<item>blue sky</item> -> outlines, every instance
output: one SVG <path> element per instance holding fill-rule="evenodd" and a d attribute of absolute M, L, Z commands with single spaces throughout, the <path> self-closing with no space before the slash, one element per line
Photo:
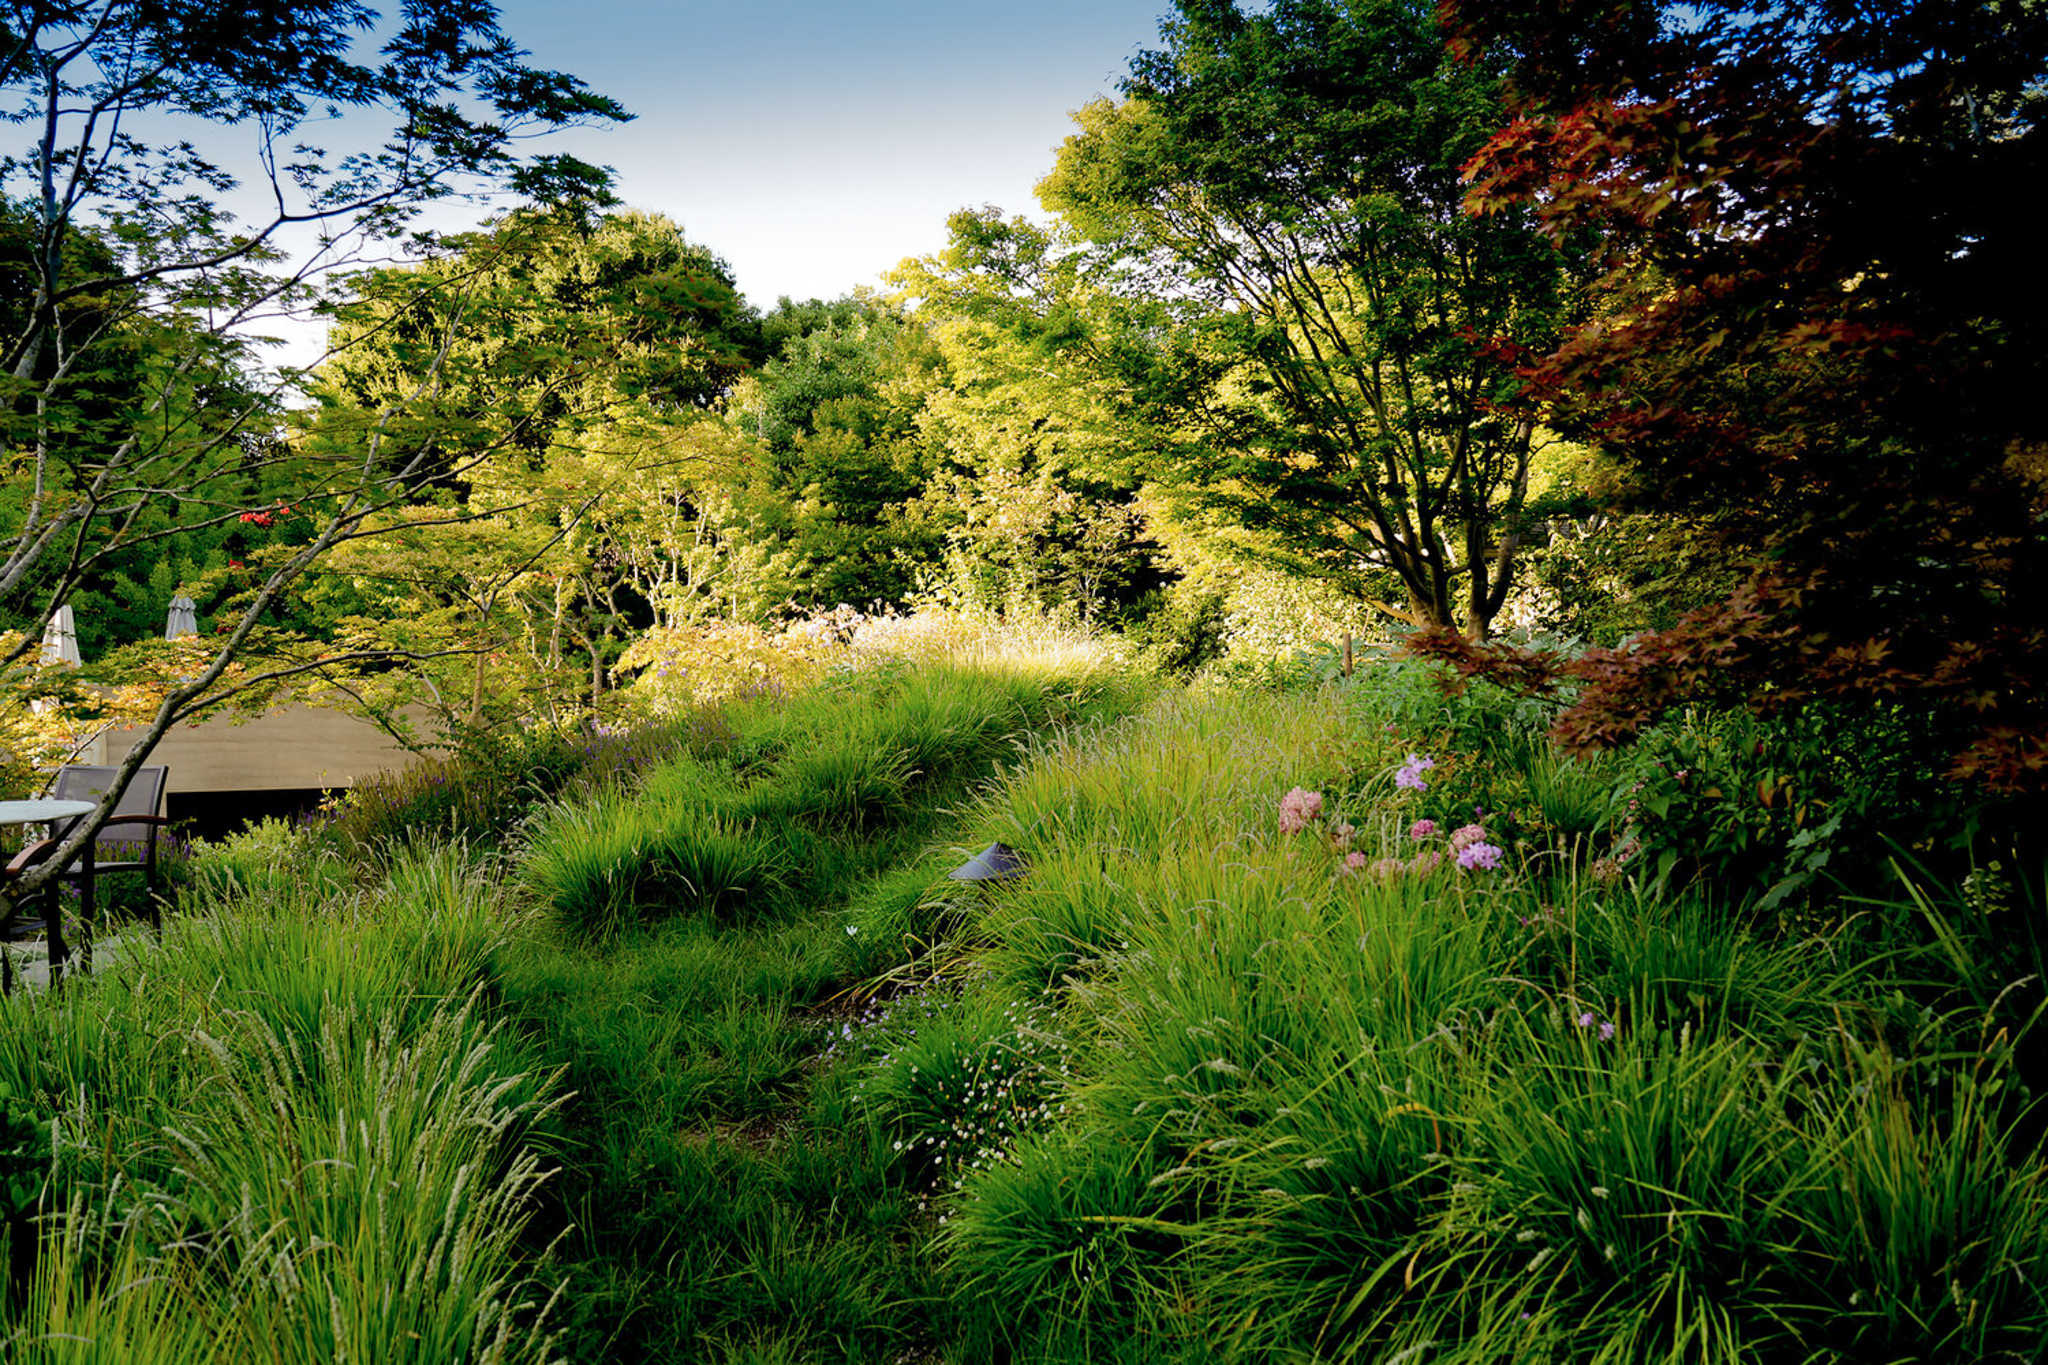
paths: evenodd
<path fill-rule="evenodd" d="M 623 127 L 555 136 L 547 144 L 617 168 L 620 195 L 631 206 L 664 212 L 682 223 L 688 236 L 726 258 L 749 301 L 766 308 L 780 295 L 836 298 L 909 256 L 938 250 L 951 211 L 990 202 L 1012 213 L 1038 211 L 1031 187 L 1049 170 L 1074 108 L 1114 90 L 1135 51 L 1155 44 L 1168 0 L 880 0 L 739 0 L 735 3 L 651 3 L 646 0 L 501 0 L 501 26 L 539 65 L 573 73 L 640 116 Z"/>

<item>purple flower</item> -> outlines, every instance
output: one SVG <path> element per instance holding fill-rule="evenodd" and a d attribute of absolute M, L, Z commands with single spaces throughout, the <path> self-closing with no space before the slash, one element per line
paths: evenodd
<path fill-rule="evenodd" d="M 1435 766 L 1434 760 L 1426 756 L 1410 753 L 1403 764 L 1396 772 L 1394 782 L 1397 787 L 1413 790 L 1424 790 L 1428 784 L 1422 774 Z"/>
<path fill-rule="evenodd" d="M 1504 851 L 1499 847 L 1488 843 L 1476 842 L 1459 849 L 1456 856 L 1460 867 L 1466 870 L 1494 870 L 1499 867 Z"/>

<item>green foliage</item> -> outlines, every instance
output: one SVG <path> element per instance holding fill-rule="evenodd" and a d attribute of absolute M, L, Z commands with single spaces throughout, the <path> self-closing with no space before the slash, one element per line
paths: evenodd
<path fill-rule="evenodd" d="M 32 1111 L 16 1110 L 12 1093 L 0 1089 L 0 1224 L 8 1241 L 31 1235 L 27 1216 L 40 1206 L 46 1193 L 53 1153 L 49 1127 Z"/>
<path fill-rule="evenodd" d="M 476 462 L 512 448 L 530 460 L 555 447 L 573 453 L 608 427 L 665 410 L 708 405 L 740 375 L 749 318 L 722 262 L 661 215 L 621 210 L 590 224 L 535 211 L 516 211 L 482 232 L 457 239 L 430 262 L 360 273 L 334 325 L 345 349 L 322 370 L 323 410 L 311 426 L 315 441 L 337 441 L 349 425 L 366 422 L 431 374 L 437 381 L 431 402 L 408 401 L 379 428 L 376 458 L 397 465 L 417 454 L 433 459 L 449 492 L 476 492 L 505 476 Z"/>
<path fill-rule="evenodd" d="M 2003 823 L 1995 803 L 1967 804 L 1961 791 L 1939 779 L 1940 733 L 1897 706 L 1814 706 L 1766 720 L 1740 712 L 1692 713 L 1651 730 L 1625 760 L 1624 838 L 1635 842 L 1644 876 L 1697 877 L 1731 895 L 1755 898 L 1759 911 L 1799 905 L 1826 884 L 1865 886 L 1889 876 L 1885 842 L 1946 854 L 1968 845 L 1985 823 Z"/>
<path fill-rule="evenodd" d="M 931 896 L 956 858 L 927 848 L 940 817 L 1028 728 L 1129 704 L 1129 691 L 1094 651 L 1001 656 L 998 641 L 979 633 L 967 642 L 989 661 L 982 670 L 946 661 L 953 634 L 895 641 L 919 661 L 855 668 L 816 691 L 731 705 L 714 759 L 668 763 L 652 772 L 632 800 L 611 798 L 622 822 L 636 808 L 653 824 L 689 811 L 752 822 L 751 838 L 789 852 L 788 892 L 739 919 L 672 913 L 659 893 L 645 896 L 614 932 L 592 939 L 577 921 L 551 920 L 551 933 L 509 964 L 503 998 L 562 1071 L 578 1145 L 561 1177 L 570 1317 L 565 1347 L 574 1358 L 662 1357 L 681 1348 L 690 1358 L 889 1360 L 949 1337 L 957 1312 L 930 1245 L 924 1172 L 904 1163 L 891 1117 L 855 1088 L 885 1044 L 856 979 L 879 971 L 907 980 L 923 970 L 905 961 L 933 936 Z M 901 1095 L 934 1134 L 945 1112 L 994 1136 L 1019 1112 L 1024 1091 L 1014 1082 L 1006 1099 L 966 1079 L 981 1056 L 991 1077 L 1036 1047 L 995 1017 L 999 1005 L 959 1002 L 982 1024 L 958 1033 L 961 1085 L 906 1084 Z M 798 819 L 819 789 L 805 754 L 841 752 L 848 733 L 912 766 L 891 822 Z"/>
<path fill-rule="evenodd" d="M 854 1093 L 892 1137 L 892 1147 L 915 1182 L 925 1186 L 949 1180 L 955 1189 L 965 1175 L 1005 1159 L 1017 1139 L 1049 1122 L 1057 1113 L 1068 1044 L 1053 1030 L 1054 1020 L 1043 1008 L 1019 1005 L 978 981 L 969 981 L 958 994 L 942 985 L 895 997 L 860 1018 L 856 1040 L 868 1059 Z"/>
<path fill-rule="evenodd" d="M 943 363 L 923 322 L 876 300 L 860 297 L 830 304 L 782 305 L 762 321 L 764 335 L 781 343 L 753 381 L 735 396 L 729 420 L 755 440 L 745 477 L 734 481 L 740 533 L 772 555 L 763 597 L 819 605 L 907 601 L 920 570 L 937 562 L 939 530 L 916 504 L 942 460 L 920 422 L 927 395 L 942 381 Z"/>
<path fill-rule="evenodd" d="M 403 673 L 382 668 L 357 690 L 389 709 L 410 701 L 471 727 L 508 716 L 565 723 L 598 707 L 628 619 L 672 618 L 721 571 L 701 515 L 709 496 L 738 478 L 734 440 L 708 412 L 740 377 L 754 321 L 721 262 L 662 216 L 625 210 L 594 221 L 519 210 L 423 262 L 359 273 L 333 324 L 338 355 L 319 372 L 318 406 L 297 415 L 306 449 L 410 480 L 418 493 L 380 508 L 319 572 L 316 596 L 334 634 L 364 649 L 405 649 L 413 655 Z"/>
<path fill-rule="evenodd" d="M 734 706 L 716 747 L 722 762 L 681 758 L 650 773 L 642 790 L 556 804 L 534 825 L 525 875 L 529 890 L 578 932 L 612 932 L 628 922 L 682 912 L 748 917 L 783 911 L 815 884 L 832 881 L 849 857 L 859 863 L 858 840 L 903 829 L 923 815 L 931 795 L 987 769 L 1021 728 L 1043 724 L 1065 705 L 1097 691 L 1100 680 L 1083 680 L 1075 698 L 1061 696 L 1067 678 L 979 672 L 936 664 L 914 669 L 889 664 L 843 675 L 829 687 L 788 698 L 761 697 Z"/>
<path fill-rule="evenodd" d="M 1531 700 L 1482 679 L 1449 691 L 1441 674 L 1431 666 L 1384 649 L 1362 651 L 1344 695 L 1361 724 L 1382 727 L 1399 753 L 1420 755 L 1433 761 L 1421 790 L 1394 793 L 1404 820 L 1431 819 L 1448 830 L 1475 821 L 1484 823 L 1497 841 L 1522 847 L 1525 854 L 1541 851 L 1571 856 L 1609 840 L 1622 768 L 1605 758 L 1575 758 L 1558 751 L 1544 734 L 1555 704 Z"/>
<path fill-rule="evenodd" d="M 1602 644 L 1615 644 L 1639 632 L 1669 629 L 1687 612 L 1724 600 L 1738 580 L 1738 556 L 1715 536 L 1729 537 L 1728 528 L 1709 528 L 1650 513 L 1552 521 L 1548 544 L 1529 552 L 1532 603 L 1525 624 Z"/>
<path fill-rule="evenodd" d="M 1578 695 L 1570 683 L 1532 696 L 1517 668 L 1530 659 L 1540 678 L 1573 648 L 1568 643 L 1548 656 L 1498 648 L 1460 677 L 1418 659 L 1377 660 L 1357 673 L 1346 694 L 1364 717 L 1385 724 L 1409 750 L 1434 759 L 1426 789 L 1409 797 L 1416 816 L 1463 821 L 1482 809 L 1511 837 L 1556 850 L 1574 844 L 1600 878 L 1625 874 L 1667 886 L 1694 880 L 1766 914 L 1797 912 L 1837 888 L 1864 891 L 1891 878 L 1890 858 L 1903 847 L 1942 864 L 1945 875 L 1962 876 L 1971 845 L 2006 846 L 2027 823 L 2027 804 L 1970 792 L 1943 778 L 1944 753 L 1953 733 L 1944 719 L 1888 701 L 1860 704 L 1809 701 L 1761 717 L 1739 709 L 1692 708 L 1646 727 L 1628 752 L 1570 755 L 1551 742 Z"/>
<path fill-rule="evenodd" d="M 1370 596 L 1396 582 L 1390 609 L 1417 624 L 1458 625 L 1483 636 L 1513 581 L 1513 532 L 1524 514 L 1533 426 L 1513 416 L 1515 356 L 1551 344 L 1571 307 L 1565 277 L 1571 257 L 1537 238 L 1526 215 L 1466 216 L 1456 168 L 1488 138 L 1504 112 L 1494 71 L 1449 55 L 1426 5 L 1285 0 L 1265 7 L 1185 3 L 1163 24 L 1164 47 L 1138 56 L 1122 104 L 1100 101 L 1083 109 L 1040 195 L 1128 275 L 1098 268 L 1089 282 L 1171 300 L 1147 337 L 1110 358 L 1139 418 L 1168 434 L 1153 469 L 1194 516 L 1248 533 L 1248 551 Z"/>
<path fill-rule="evenodd" d="M 322 810 L 317 825 L 350 857 L 370 860 L 420 837 L 495 842 L 504 839 L 535 805 L 562 792 L 591 793 L 634 783 L 642 773 L 678 753 L 719 746 L 724 737 L 714 717 L 694 712 L 679 717 L 648 721 L 620 731 L 546 727 L 511 728 L 460 735 L 452 755 L 373 775 Z"/>
<path fill-rule="evenodd" d="M 941 567 L 926 584 L 928 593 L 941 603 L 970 610 L 1067 613 L 1088 622 L 1123 603 L 1156 577 L 1138 508 L 1122 490 L 1057 469 L 1041 467 L 1026 474 L 998 464 L 948 481 L 926 497 L 950 523 Z"/>
<path fill-rule="evenodd" d="M 174 667 L 154 674 L 140 645 L 94 681 L 144 683 L 144 750 L 169 728 L 277 675 L 234 666 L 240 654 L 311 666 L 273 627 L 301 613 L 288 597 L 315 561 L 416 488 L 422 465 L 332 462 L 278 439 L 281 416 L 303 374 L 259 375 L 252 331 L 280 316 L 308 316 L 336 263 L 384 256 L 409 234 L 426 203 L 458 191 L 509 191 L 585 209 L 608 196 L 606 172 L 570 157 L 523 154 L 522 140 L 555 127 L 623 119 L 626 112 L 565 73 L 533 68 L 499 30 L 493 9 L 428 1 L 381 19 L 365 5 L 256 3 L 229 13 L 205 3 L 113 1 L 90 14 L 60 7 L 11 15 L 0 105 L 9 123 L 38 130 L 0 162 L 0 514 L 0 619 L 26 628 L 0 637 L 0 728 L 9 729 L 37 694 L 16 671 L 59 606 L 74 598 L 92 639 L 108 626 L 158 636 L 169 587 L 210 599 L 213 631 Z M 279 242 L 308 231 L 296 262 Z M 62 864 L 27 873 L 31 891 Z M 229 166 L 250 167 L 257 183 L 245 186 Z"/>
<path fill-rule="evenodd" d="M 338 858 L 317 856 L 307 845 L 304 827 L 276 818 L 266 816 L 217 841 L 199 841 L 193 846 L 194 864 L 188 877 L 196 899 L 212 904 L 242 897 L 258 901 L 280 895 L 293 885 L 311 882 L 322 896 L 339 891 L 347 878 Z"/>
<path fill-rule="evenodd" d="M 1150 658 L 1162 672 L 1185 676 L 1220 658 L 1225 651 L 1226 599 L 1220 591 L 1191 594 L 1157 592 L 1135 604 L 1124 627 L 1127 638 Z"/>
<path fill-rule="evenodd" d="M 2042 1305 L 2038 1276 L 2048 1259 L 2042 1188 L 2016 1168 L 2009 1154 L 2020 1134 L 2004 1128 L 1995 1096 L 2012 1082 L 1999 1066 L 1956 1079 L 1953 1094 L 1938 1117 L 1915 1102 L 1899 1061 L 1879 1051 L 1856 1051 L 1840 1060 L 1862 1083 L 1860 1093 L 1838 1107 L 1805 1208 L 1831 1256 L 1808 1258 L 1799 1272 L 1829 1318 L 1828 1338 L 1865 1357 L 1905 1352 L 1923 1359 L 1976 1358 L 2039 1349 Z"/>
<path fill-rule="evenodd" d="M 1142 344 L 1144 329 L 1160 320 L 1157 305 L 1104 292 L 1091 281 L 1092 262 L 1068 233 L 986 207 L 950 216 L 947 248 L 933 256 L 905 261 L 887 278 L 912 298 L 946 364 L 944 381 L 928 395 L 920 420 L 946 450 L 949 468 L 925 493 L 924 505 L 947 539 L 943 566 L 930 587 L 948 601 L 987 609 L 1062 610 L 1088 621 L 1123 611 L 1164 581 L 1154 512 L 1144 504 L 1132 459 L 1156 437 L 1123 400 L 1113 357 Z"/>
<path fill-rule="evenodd" d="M 534 831 L 525 874 L 529 891 L 568 926 L 583 933 L 608 933 L 644 917 L 683 911 L 732 916 L 750 911 L 785 884 L 786 855 L 775 840 L 688 803 L 664 807 L 617 797 L 603 797 L 591 802 L 561 805 L 542 815 Z"/>
<path fill-rule="evenodd" d="M 1020 1348 L 1050 1358 L 1092 1359 L 1135 1337 L 1157 1350 L 1156 1334 L 1140 1330 L 1170 1302 L 1176 1286 L 1177 1228 L 1159 1219 L 1169 1199 L 1147 1183 L 1145 1170 L 1107 1134 L 1095 1136 L 1062 1129 L 1027 1139 L 975 1181 L 972 1196 L 948 1224 L 945 1237 L 967 1299 L 963 1324 L 966 1349 L 984 1355 Z"/>
<path fill-rule="evenodd" d="M 823 827 L 856 829 L 892 823 L 908 810 L 906 787 L 915 774 L 911 754 L 882 728 L 859 726 L 827 736 L 788 755 L 779 766 L 774 781 L 762 791 L 756 808 L 771 818 L 807 821 Z"/>
<path fill-rule="evenodd" d="M 1425 1345 L 1448 1358 L 1718 1358 L 1839 1350 L 1838 1314 L 1859 1341 L 1843 1359 L 1889 1359 L 1886 1332 L 1924 1358 L 2017 1349 L 2048 1334 L 2048 1302 L 2033 1288 L 2047 1233 L 2022 1055 L 2039 1022 L 2023 982 L 1988 1024 L 1984 1009 L 2027 968 L 1991 949 L 1998 920 L 1943 913 L 1952 941 L 1892 912 L 1820 939 L 1742 928 L 1753 901 L 1688 899 L 1573 874 L 1571 860 L 1428 877 L 1343 871 L 1311 829 L 1275 837 L 1267 813 L 1290 778 L 1341 793 L 1364 848 L 1400 849 L 1413 810 L 1385 778 L 1409 747 L 1387 718 L 1435 727 L 1498 766 L 1486 789 L 1550 793 L 1548 810 L 1597 809 L 1616 775 L 1577 772 L 1528 742 L 1544 720 L 1498 689 L 1444 698 L 1421 668 L 1399 666 L 1355 681 L 1331 737 L 1289 730 L 1328 701 L 1185 701 L 1085 746 L 1043 749 L 989 801 L 986 828 L 1028 851 L 1032 876 L 992 897 L 957 937 L 998 980 L 1040 993 L 1073 1050 L 1063 1110 L 964 1182 L 945 1237 L 968 1292 L 1006 1307 L 962 1323 L 971 1350 L 1002 1342 L 1026 1358 L 1086 1357 L 1091 1345 L 1157 1332 L 1170 1359 L 1183 1322 L 1200 1319 L 1221 1359 L 1386 1359 Z M 1937 985 L 1919 954 L 1935 951 L 1975 987 Z M 1998 1219 L 1973 1199 L 2004 1197 Z"/>
<path fill-rule="evenodd" d="M 10 1358 L 241 1361 L 250 1359 L 547 1360 L 547 1291 L 531 1281 L 520 1238 L 535 1209 L 554 1100 L 514 1040 L 480 1016 L 477 996 L 510 929 L 491 870 L 447 849 L 410 854 L 370 896 L 355 901 L 313 874 L 186 905 L 157 946 L 139 946 L 114 967 L 68 977 L 61 992 L 19 992 L 0 1006 L 0 1087 L 44 1136 L 49 1187 L 34 1225 L 9 1224 L 13 1273 L 0 1288 L 0 1333 Z M 291 1274 L 276 1273 L 287 1247 Z"/>
<path fill-rule="evenodd" d="M 1810 919 L 1755 915 L 1753 901 L 1589 874 L 1593 851 L 1528 842 L 1491 869 L 1381 872 L 1371 855 L 1407 856 L 1420 793 L 1392 783 L 1418 731 L 1443 737 L 1444 761 L 1423 775 L 1454 786 L 1458 751 L 1488 792 L 1518 791 L 1558 834 L 1618 781 L 1540 748 L 1543 711 L 1487 685 L 1446 697 L 1420 664 L 1366 665 L 1342 688 L 1162 695 L 1140 716 L 1090 721 L 1131 696 L 1099 675 L 895 664 L 847 672 L 811 692 L 732 706 L 703 752 L 547 805 L 504 861 L 415 845 L 360 894 L 311 865 L 261 891 L 252 872 L 305 838 L 273 825 L 231 845 L 146 960 L 0 1010 L 0 1084 L 48 1135 L 50 1186 L 82 1211 L 36 1249 L 27 1285 L 103 1340 L 172 1331 L 161 1302 L 55 1289 L 176 1275 L 150 1222 L 119 1215 L 171 1194 L 216 1213 L 231 1175 L 254 1190 L 351 1178 L 292 1167 L 280 1149 L 377 1170 L 383 1156 L 301 1130 L 375 1093 L 421 1152 L 454 1152 L 414 1111 L 378 1039 L 415 1040 L 420 1090 L 497 1141 L 469 1209 L 535 1218 L 525 1245 L 492 1243 L 503 1286 L 532 1281 L 543 1244 L 566 1290 L 546 1318 L 481 1316 L 573 1359 L 644 1357 L 891 1360 L 910 1352 L 1052 1360 L 1382 1360 L 1424 1346 L 1449 1359 L 1939 1358 L 2025 1351 L 2048 1334 L 2048 1210 L 2036 1134 L 2038 1001 L 2012 917 L 2038 913 L 2027 880 L 2010 873 Z M 745 910 L 679 913 L 678 832 L 725 831 L 785 879 Z M 335 1244 L 305 1262 L 311 1271 L 395 1277 L 426 1239 L 396 1234 L 373 1256 L 371 1200 L 306 1221 Z M 852 750 L 893 755 L 892 815 L 852 821 L 809 804 Z M 943 870 L 993 836 L 1025 851 L 1028 875 L 1000 885 L 947 884 Z M 480 1281 L 455 1279 L 452 1299 L 411 1299 L 405 1326 L 450 1351 L 456 1302 L 487 1303 Z M 248 1289 L 235 1321 L 335 1350 L 273 1291 Z M 264 1241 L 234 1225 L 191 1243 L 217 1286 Z M 509 909 L 552 875 L 596 908 L 524 918 Z M 461 1107 L 456 1040 L 498 1098 L 489 1118 Z M 198 1017 L 192 1051 L 162 1045 L 169 1011 Z M 519 1186 L 539 1156 L 563 1162 L 546 1186 Z"/>

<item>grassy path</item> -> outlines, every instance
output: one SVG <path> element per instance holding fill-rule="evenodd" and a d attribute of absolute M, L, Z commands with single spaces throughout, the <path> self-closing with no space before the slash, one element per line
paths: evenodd
<path fill-rule="evenodd" d="M 956 810 L 1033 736 L 1129 711 L 1138 694 L 1084 679 L 929 670 L 870 679 L 774 707 L 733 710 L 731 735 L 648 776 L 638 795 L 603 811 L 560 812 L 536 834 L 526 874 L 551 903 L 550 928 L 506 957 L 498 1006 L 571 1093 L 551 1216 L 533 1230 L 568 1276 L 561 1348 L 575 1360 L 893 1360 L 932 1358 L 950 1312 L 921 1198 L 871 1112 L 849 1093 L 850 1069 L 831 1065 L 834 1046 L 862 1005 L 856 989 L 915 950 L 902 931 L 960 858 L 945 847 L 964 837 Z"/>

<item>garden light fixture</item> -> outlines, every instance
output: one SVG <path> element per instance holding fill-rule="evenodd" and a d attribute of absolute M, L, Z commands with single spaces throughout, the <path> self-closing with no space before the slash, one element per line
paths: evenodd
<path fill-rule="evenodd" d="M 1026 870 L 1023 860 L 1017 852 L 1001 842 L 994 842 L 968 861 L 948 874 L 949 879 L 963 881 L 994 881 L 1015 879 L 1024 875 Z"/>

